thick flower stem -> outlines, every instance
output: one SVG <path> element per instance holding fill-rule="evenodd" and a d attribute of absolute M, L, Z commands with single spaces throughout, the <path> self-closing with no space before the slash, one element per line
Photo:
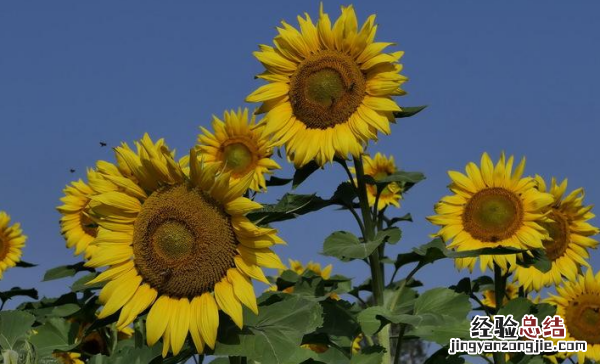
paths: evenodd
<path fill-rule="evenodd" d="M 497 314 L 502 308 L 503 303 L 505 295 L 506 283 L 506 279 L 504 275 L 500 266 L 496 263 L 494 263 L 494 277 L 495 291 L 496 311 Z M 497 364 L 505 364 L 505 353 L 501 352 L 496 352 L 498 353 L 493 353 L 494 363 Z"/>
<path fill-rule="evenodd" d="M 354 164 L 356 172 L 359 203 L 363 220 L 365 233 L 364 238 L 365 242 L 373 241 L 375 234 L 375 222 L 372 217 L 368 202 L 366 186 L 362 161 L 361 157 L 354 157 Z M 384 302 L 384 285 L 383 268 L 380 260 L 379 249 L 375 249 L 369 257 L 369 261 L 371 273 L 371 282 L 372 288 L 374 305 L 383 306 Z M 389 325 L 378 333 L 379 344 L 386 349 L 383 359 L 383 364 L 387 364 L 391 363 L 391 356 L 389 334 Z"/>

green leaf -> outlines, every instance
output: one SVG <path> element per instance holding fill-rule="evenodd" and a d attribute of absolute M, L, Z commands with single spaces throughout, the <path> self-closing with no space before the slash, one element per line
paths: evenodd
<path fill-rule="evenodd" d="M 395 118 L 404 118 L 413 116 L 417 114 L 423 110 L 428 106 L 426 105 L 422 105 L 424 106 L 408 107 L 401 107 L 402 111 L 398 111 L 393 113 Z"/>
<path fill-rule="evenodd" d="M 16 267 L 27 268 L 35 267 L 38 265 L 24 261 L 20 260 L 22 261 L 20 261 L 16 263 Z"/>
<path fill-rule="evenodd" d="M 293 177 L 292 189 L 295 189 L 309 177 L 313 173 L 320 168 L 318 164 L 314 161 L 311 162 L 296 170 Z"/>
<path fill-rule="evenodd" d="M 6 301 L 14 297 L 24 296 L 32 298 L 37 300 L 38 298 L 38 293 L 36 289 L 23 289 L 19 287 L 14 287 L 7 291 L 1 292 L 0 293 L 0 298 L 2 301 Z"/>
<path fill-rule="evenodd" d="M 263 224 L 261 225 L 292 219 L 310 212 L 319 210 L 332 204 L 331 202 L 313 194 L 307 195 L 299 195 L 286 193 L 278 202 L 277 204 L 267 204 L 263 205 L 263 208 L 250 212 L 247 216 L 250 220 L 256 224 Z"/>
<path fill-rule="evenodd" d="M 519 297 L 510 300 L 502 307 L 498 313 L 502 315 L 507 315 L 512 314 L 514 319 L 520 322 L 525 314 L 529 314 L 531 311 L 533 306 L 532 302 L 527 299 L 528 298 Z"/>
<path fill-rule="evenodd" d="M 526 254 L 523 255 L 523 259 L 517 261 L 518 264 L 525 267 L 529 267 L 533 266 L 538 270 L 544 273 L 548 272 L 552 267 L 552 262 L 548 258 L 546 254 L 544 249 L 534 249 L 530 251 L 533 255 L 533 256 Z"/>
<path fill-rule="evenodd" d="M 365 334 L 372 335 L 389 323 L 402 323 L 413 327 L 406 334 L 417 336 L 423 339 L 436 342 L 441 345 L 447 344 L 452 337 L 469 337 L 469 321 L 465 318 L 471 309 L 468 296 L 458 293 L 446 288 L 436 288 L 423 293 L 415 302 L 413 314 L 394 313 L 386 308 L 379 306 L 369 307 L 358 315 L 358 320 Z"/>
<path fill-rule="evenodd" d="M 79 327 L 79 325 L 75 323 L 71 323 L 61 318 L 49 318 L 43 325 L 36 327 L 37 334 L 32 335 L 30 338 L 31 343 L 35 346 L 39 358 L 45 358 L 50 356 L 55 350 L 62 351 L 68 351 L 77 346 L 76 339 Z"/>
<path fill-rule="evenodd" d="M 395 244 L 400 240 L 402 236 L 402 232 L 399 228 L 395 227 L 391 227 L 386 229 L 385 229 L 378 232 L 374 240 L 377 241 L 381 241 L 382 243 Z"/>
<path fill-rule="evenodd" d="M 62 305 L 58 306 L 53 306 L 32 310 L 32 311 L 36 316 L 57 317 L 67 317 L 72 315 L 80 311 L 82 309 L 78 304 L 72 303 Z"/>
<path fill-rule="evenodd" d="M 357 198 L 356 189 L 351 182 L 347 181 L 341 183 L 337 188 L 330 200 L 333 203 L 340 204 L 347 207 L 351 207 L 353 205 L 353 201 Z"/>
<path fill-rule="evenodd" d="M 94 272 L 94 269 L 85 267 L 83 261 L 75 264 L 70 265 L 66 265 L 53 268 L 47 271 L 44 276 L 43 281 L 49 281 L 63 278 L 67 277 L 71 277 L 79 272 L 84 271 Z"/>
<path fill-rule="evenodd" d="M 350 364 L 380 364 L 382 361 L 384 352 L 384 348 L 378 347 L 373 350 L 367 350 L 371 348 L 369 348 L 360 353 L 353 355 L 351 359 Z"/>
<path fill-rule="evenodd" d="M 333 232 L 325 241 L 322 254 L 326 256 L 332 256 L 344 261 L 348 261 L 354 259 L 363 259 L 371 255 L 371 253 L 384 241 L 380 240 L 365 243 L 361 243 L 359 239 L 352 233 L 344 231 Z"/>
<path fill-rule="evenodd" d="M 71 287 L 71 292 L 78 292 L 88 290 L 96 290 L 101 288 L 106 284 L 103 282 L 101 282 L 89 285 L 87 283 L 96 277 L 99 273 L 92 273 L 85 275 L 75 281 Z"/>
<path fill-rule="evenodd" d="M 329 341 L 339 347 L 347 346 L 348 353 L 353 340 L 360 332 L 360 326 L 356 319 L 356 307 L 346 301 L 325 300 L 321 304 L 323 311 L 323 325 L 315 332 L 325 334 L 329 339 Z"/>
<path fill-rule="evenodd" d="M 110 356 L 96 355 L 90 358 L 87 364 L 147 364 L 152 362 L 156 358 L 161 355 L 161 345 L 155 345 L 152 347 L 144 347 L 138 348 L 128 347 L 119 352 L 115 353 L 109 357 Z M 168 359 L 165 359 L 165 364 Z M 161 358 L 161 363 L 163 362 Z"/>
<path fill-rule="evenodd" d="M 266 186 L 268 187 L 275 186 L 273 187 L 281 186 L 289 184 L 293 180 L 290 178 L 280 178 L 275 176 L 271 176 L 266 182 Z"/>
<path fill-rule="evenodd" d="M 304 350 L 300 346 L 304 335 L 314 331 L 318 327 L 322 325 L 322 308 L 316 301 L 310 300 L 291 294 L 286 294 L 283 300 L 267 306 L 260 306 L 258 317 L 246 310 L 244 317 L 245 326 L 242 331 L 231 325 L 220 325 L 218 338 L 219 342 L 215 349 L 214 355 L 245 356 L 262 364 L 287 364 L 289 359 L 297 354 L 298 350 Z"/>
<path fill-rule="evenodd" d="M 19 340 L 27 337 L 29 331 L 35 321 L 35 317 L 28 313 L 21 311 L 4 311 L 0 313 L 0 346 L 5 350 L 11 350 Z"/>
<path fill-rule="evenodd" d="M 466 361 L 461 357 L 455 354 L 449 356 L 447 347 L 443 347 L 430 356 L 423 364 L 462 364 Z"/>

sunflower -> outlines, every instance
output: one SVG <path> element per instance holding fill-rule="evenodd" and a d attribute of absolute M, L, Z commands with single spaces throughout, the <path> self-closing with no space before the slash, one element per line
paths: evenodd
<path fill-rule="evenodd" d="M 8 269 L 13 267 L 21 260 L 22 250 L 27 239 L 27 236 L 23 235 L 21 228 L 19 223 L 14 223 L 13 225 L 9 226 L 11 219 L 9 215 L 4 211 L 0 211 L 0 280 L 3 276 L 3 273 Z"/>
<path fill-rule="evenodd" d="M 525 165 L 524 158 L 512 172 L 514 157 L 506 159 L 503 152 L 495 167 L 487 153 L 483 153 L 480 168 L 473 161 L 466 166 L 466 175 L 456 171 L 448 172 L 452 182 L 449 187 L 454 195 L 444 197 L 435 207 L 437 215 L 427 218 L 434 224 L 442 227 L 437 234 L 447 242 L 452 241 L 447 247 L 462 251 L 499 247 L 509 247 L 523 250 L 543 248 L 542 240 L 548 238 L 548 232 L 539 224 L 546 220 L 543 210 L 554 201 L 551 195 L 538 190 L 535 180 L 530 177 L 522 177 Z M 495 262 L 504 270 L 516 268 L 516 253 L 506 255 L 483 255 L 479 257 L 456 258 L 455 263 L 459 269 L 466 268 L 472 271 L 478 258 L 480 259 L 480 268 L 483 272 L 487 267 L 492 268 Z"/>
<path fill-rule="evenodd" d="M 274 47 L 263 45 L 254 54 L 267 71 L 257 76 L 269 83 L 260 87 L 247 97 L 247 102 L 263 102 L 258 112 L 265 113 L 265 131 L 286 146 L 287 154 L 298 168 L 314 159 L 321 166 L 333 160 L 335 156 L 346 158 L 349 153 L 358 158 L 368 140 L 376 140 L 378 131 L 390 135 L 390 123 L 395 121 L 393 113 L 402 110 L 391 97 L 406 94 L 400 87 L 407 79 L 398 73 L 403 69 L 398 62 L 404 52 L 384 53 L 385 49 L 394 43 L 374 42 L 377 27 L 374 15 L 369 16 L 360 29 L 353 6 L 342 7 L 340 16 L 332 26 L 329 16 L 321 7 L 318 21 L 314 24 L 309 15 L 298 17 L 300 31 L 284 21 L 278 29 L 279 35 L 273 39 Z"/>
<path fill-rule="evenodd" d="M 397 171 L 396 168 L 394 158 L 393 156 L 387 157 L 378 152 L 373 159 L 367 155 L 363 155 L 364 171 L 365 175 L 370 176 L 377 181 L 390 175 Z M 402 197 L 402 186 L 395 182 L 389 184 L 381 191 L 377 205 L 377 210 L 379 211 L 388 206 L 392 205 L 396 207 L 400 207 L 399 201 Z M 367 188 L 367 197 L 370 206 L 374 206 L 377 198 L 377 186 L 368 183 Z M 355 173 L 353 167 L 351 172 Z"/>
<path fill-rule="evenodd" d="M 553 204 L 548 208 L 550 212 L 548 216 L 551 220 L 541 225 L 549 231 L 550 239 L 544 240 L 543 243 L 546 255 L 551 262 L 551 269 L 547 272 L 542 272 L 533 267 L 518 266 L 515 272 L 515 278 L 528 290 L 534 289 L 539 291 L 545 286 L 558 285 L 563 281 L 563 277 L 569 280 L 575 280 L 582 266 L 590 267 L 586 260 L 590 257 L 587 248 L 597 248 L 598 242 L 590 237 L 597 234 L 600 230 L 587 222 L 595 216 L 591 211 L 592 206 L 583 205 L 584 192 L 581 188 L 573 191 L 564 198 L 568 183 L 566 179 L 559 184 L 553 177 L 549 192 L 553 197 Z M 540 191 L 547 192 L 546 182 L 540 176 L 536 176 Z"/>
<path fill-rule="evenodd" d="M 587 342 L 587 352 L 577 352 L 578 363 L 584 363 L 586 359 L 593 361 L 600 361 L 600 330 L 597 329 L 600 324 L 600 271 L 594 276 L 592 269 L 588 269 L 585 275 L 579 274 L 574 281 L 566 281 L 563 286 L 557 287 L 557 295 L 552 294 L 544 301 L 557 306 L 557 310 L 556 314 L 563 318 L 566 331 L 566 336 L 563 340 L 567 341 L 578 340 Z M 569 353 L 559 353 L 556 357 L 561 358 L 572 355 Z M 552 358 L 555 363 L 557 358 Z"/>
<path fill-rule="evenodd" d="M 52 354 L 57 360 L 59 362 L 63 364 L 85 364 L 85 362 L 80 359 L 81 355 L 82 354 L 70 352 L 57 352 Z"/>
<path fill-rule="evenodd" d="M 233 110 L 225 112 L 222 120 L 213 115 L 213 133 L 201 126 L 202 133 L 198 137 L 199 148 L 203 162 L 208 165 L 216 164 L 219 169 L 231 173 L 232 183 L 236 183 L 248 174 L 254 175 L 250 187 L 253 191 L 266 190 L 266 183 L 264 174 L 272 174 L 271 170 L 282 168 L 271 158 L 272 152 L 270 137 L 264 133 L 264 124 L 256 124 L 255 114 L 249 119 L 247 107 L 243 112 L 241 108 L 236 112 Z"/>
<path fill-rule="evenodd" d="M 257 313 L 257 305 L 250 277 L 268 283 L 260 267 L 279 268 L 285 267 L 270 247 L 283 241 L 277 237 L 274 229 L 257 227 L 243 215 L 262 206 L 242 196 L 251 182 L 252 176 L 248 175 L 235 185 L 229 185 L 230 173 L 218 174 L 216 168 L 204 166 L 198 161 L 197 154 L 192 151 L 189 158 L 189 173 L 178 163 L 162 140 L 155 143 L 146 134 L 137 145 L 137 153 L 126 147 L 115 148 L 117 157 L 126 163 L 134 178 L 114 177 L 113 181 L 123 189 L 91 196 L 90 210 L 99 226 L 95 242 L 97 249 L 86 264 L 90 267 L 110 267 L 91 282 L 108 281 L 98 297 L 104 306 L 98 317 L 103 318 L 120 311 L 117 327 L 121 329 L 131 324 L 138 315 L 149 308 L 146 325 L 148 345 L 152 345 L 163 337 L 163 357 L 170 349 L 175 355 L 179 353 L 189 332 L 198 352 L 202 352 L 205 344 L 214 349 L 219 321 L 219 309 L 230 316 L 237 326 L 243 327 L 242 304 Z"/>
<path fill-rule="evenodd" d="M 519 287 L 514 284 L 508 283 L 505 288 L 505 296 L 503 300 L 503 306 L 511 300 L 518 297 L 519 291 Z M 496 308 L 496 303 L 495 290 L 486 290 L 482 292 L 483 297 L 482 302 L 485 306 L 492 308 Z"/>

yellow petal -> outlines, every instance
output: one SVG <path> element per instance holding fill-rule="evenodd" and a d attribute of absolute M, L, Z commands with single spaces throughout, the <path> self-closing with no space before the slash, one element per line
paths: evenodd
<path fill-rule="evenodd" d="M 183 346 L 188 333 L 190 317 L 190 306 L 188 298 L 183 298 L 178 300 L 173 300 L 174 306 L 174 310 L 171 316 L 171 320 L 169 325 L 171 346 L 174 356 L 179 353 Z"/>
<path fill-rule="evenodd" d="M 230 316 L 233 321 L 239 328 L 243 328 L 243 323 L 242 308 L 241 304 L 235 296 L 232 285 L 225 278 L 217 283 L 214 288 L 215 295 L 216 301 L 220 309 Z"/>
<path fill-rule="evenodd" d="M 251 282 L 249 278 L 240 273 L 236 268 L 232 268 L 228 270 L 227 275 L 229 282 L 233 285 L 233 289 L 236 296 L 239 300 L 243 304 L 256 314 L 258 314 L 258 310 L 255 293 Z"/>
<path fill-rule="evenodd" d="M 203 339 L 210 348 L 214 349 L 219 323 L 219 316 L 217 304 L 212 294 L 208 293 L 203 293 L 199 301 L 199 308 L 200 312 L 195 314 L 198 321 L 198 325 Z"/>
<path fill-rule="evenodd" d="M 147 330 L 147 342 L 149 346 L 153 345 L 161 338 L 167 327 L 173 307 L 171 305 L 171 299 L 167 296 L 164 295 L 159 297 L 152 307 L 148 315 L 146 324 Z"/>

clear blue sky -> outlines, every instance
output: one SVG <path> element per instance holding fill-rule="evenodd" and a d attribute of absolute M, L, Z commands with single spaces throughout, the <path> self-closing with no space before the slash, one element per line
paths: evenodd
<path fill-rule="evenodd" d="M 148 131 L 153 138 L 165 137 L 169 145 L 183 152 L 194 144 L 199 125 L 209 126 L 210 116 L 242 105 L 245 97 L 261 84 L 252 77 L 262 69 L 251 53 L 259 43 L 270 43 L 280 19 L 295 23 L 296 16 L 306 11 L 315 19 L 318 13 L 318 1 L 204 2 L 194 1 L 160 2 L 74 1 L 16 2 L 0 3 L 0 207 L 21 223 L 29 238 L 23 259 L 41 265 L 34 269 L 11 269 L 0 283 L 0 291 L 13 286 L 38 286 L 45 295 L 64 293 L 66 281 L 38 284 L 46 268 L 78 261 L 65 247 L 59 232 L 57 207 L 64 185 L 79 177 L 99 159 L 113 160 L 111 149 L 98 146 L 101 140 L 113 147 L 123 141 L 133 141 Z M 411 212 L 416 222 L 405 225 L 403 241 L 392 249 L 392 255 L 428 241 L 428 235 L 436 230 L 425 219 L 438 199 L 447 193 L 447 169 L 462 169 L 468 161 L 478 160 L 484 150 L 497 157 L 501 150 L 528 158 L 527 173 L 569 178 L 571 188 L 585 186 L 589 203 L 600 203 L 599 137 L 600 93 L 600 23 L 596 20 L 600 9 L 598 2 L 546 2 L 406 1 L 354 2 L 361 22 L 371 13 L 378 13 L 378 40 L 396 42 L 406 53 L 403 60 L 409 95 L 399 99 L 401 105 L 430 105 L 420 116 L 399 121 L 390 137 L 384 137 L 371 150 L 395 155 L 402 169 L 423 171 L 429 178 L 409 193 L 399 214 Z M 329 210 L 277 226 L 290 245 L 276 248 L 281 257 L 336 263 L 318 254 L 328 233 L 352 226 L 350 214 Z M 326 171 L 311 178 L 299 192 L 319 191 L 327 197 L 344 177 L 338 166 L 327 166 Z M 456 283 L 461 275 L 447 262 L 427 268 L 418 276 L 430 287 Z M 360 262 L 335 265 L 335 271 L 364 280 L 369 269 Z M 339 13 L 339 1 L 325 1 L 325 8 L 335 18 Z M 274 188 L 260 199 L 272 200 L 286 192 L 287 188 Z M 593 252 L 593 264 L 600 270 L 600 252 Z M 291 175 L 289 167 L 278 176 Z"/>

